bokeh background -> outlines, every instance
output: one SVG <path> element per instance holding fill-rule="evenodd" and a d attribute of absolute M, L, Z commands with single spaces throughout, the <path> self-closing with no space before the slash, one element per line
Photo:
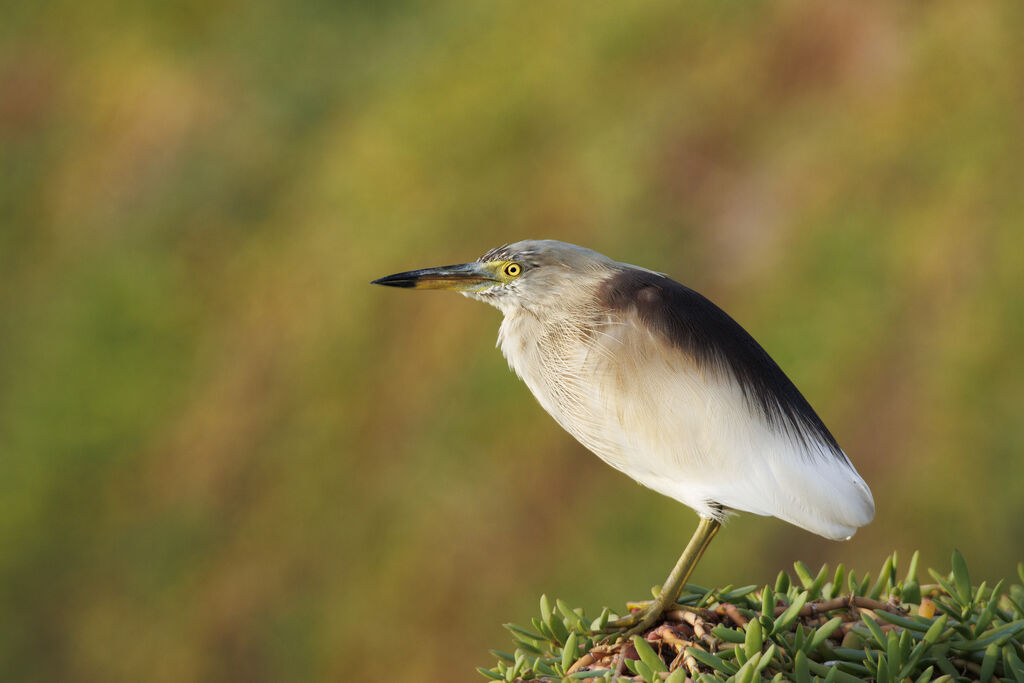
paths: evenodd
<path fill-rule="evenodd" d="M 1024 103 L 1024 5 L 1018 2 L 532 3 L 511 2 L 64 2 L 5 3 L 0 42 L 0 679 L 22 681 L 473 681 L 490 647 L 509 648 L 502 621 L 528 621 L 542 591 L 596 611 L 641 597 L 667 572 L 697 520 L 691 512 L 611 471 L 564 434 L 511 375 L 494 344 L 499 312 L 454 295 L 371 288 L 368 280 L 400 270 L 472 260 L 492 246 L 529 237 L 565 239 L 669 274 L 715 299 L 756 336 L 809 397 L 875 491 L 878 518 L 848 543 L 831 543 L 770 519 L 739 517 L 720 535 L 693 580 L 716 585 L 767 582 L 796 559 L 876 571 L 888 552 L 922 550 L 924 563 L 946 570 L 954 546 L 965 552 L 976 580 L 1009 577 L 1024 554 Z"/>

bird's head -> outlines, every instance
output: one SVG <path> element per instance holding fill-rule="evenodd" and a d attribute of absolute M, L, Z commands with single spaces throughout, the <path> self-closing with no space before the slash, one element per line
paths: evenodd
<path fill-rule="evenodd" d="M 374 280 L 373 284 L 409 288 L 454 290 L 492 304 L 506 312 L 515 308 L 537 308 L 577 296 L 605 277 L 619 265 L 600 253 L 568 243 L 552 240 L 526 240 L 490 250 L 475 262 L 409 271 Z"/>

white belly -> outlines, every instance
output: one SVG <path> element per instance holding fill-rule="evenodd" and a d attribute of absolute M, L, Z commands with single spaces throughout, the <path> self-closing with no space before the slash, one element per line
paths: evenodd
<path fill-rule="evenodd" d="M 829 538 L 846 538 L 873 517 L 873 503 L 868 489 L 851 465 L 815 442 L 806 443 L 770 426 L 751 408 L 738 384 L 726 373 L 698 366 L 694 361 L 649 332 L 625 329 L 626 323 L 609 321 L 589 336 L 566 325 L 546 325 L 513 316 L 505 319 L 499 337 L 503 353 L 547 412 L 574 437 L 603 460 L 648 487 L 688 505 L 704 516 L 721 516 L 717 506 L 774 516 Z"/>

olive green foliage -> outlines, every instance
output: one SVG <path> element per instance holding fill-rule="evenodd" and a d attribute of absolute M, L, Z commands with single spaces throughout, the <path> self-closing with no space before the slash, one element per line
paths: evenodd
<path fill-rule="evenodd" d="M 752 681 L 843 682 L 870 680 L 880 683 L 976 680 L 1024 683 L 1024 563 L 1017 566 L 1020 584 L 973 585 L 962 554 L 954 550 L 951 573 L 943 575 L 930 569 L 924 583 L 919 582 L 917 552 L 901 577 L 896 553 L 888 557 L 876 577 L 857 575 L 840 564 L 833 574 L 826 565 L 815 575 L 801 562 L 794 563 L 795 579 L 783 571 L 772 586 L 711 589 L 688 584 L 666 623 L 630 640 L 606 635 L 609 610 L 592 620 L 559 599 L 553 608 L 546 596 L 541 598 L 541 614 L 528 629 L 507 623 L 516 647 L 512 653 L 491 650 L 499 658 L 496 667 L 477 669 L 487 680 L 590 681 L 615 680 L 681 683 L 685 681 L 747 683 Z M 675 631 L 668 623 L 673 620 L 681 625 Z"/>

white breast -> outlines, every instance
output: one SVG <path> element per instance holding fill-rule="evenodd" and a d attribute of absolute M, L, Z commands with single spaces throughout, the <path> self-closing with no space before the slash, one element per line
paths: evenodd
<path fill-rule="evenodd" d="M 560 319 L 545 315 L 543 321 L 523 309 L 507 309 L 498 337 L 502 352 L 544 408 L 566 430 L 601 459 L 650 488 L 690 506 L 703 516 L 720 516 L 717 506 L 777 517 L 828 538 L 847 538 L 873 517 L 874 509 L 870 491 L 849 462 L 838 458 L 823 444 L 801 441 L 772 428 L 749 405 L 737 383 L 725 373 L 702 368 L 676 348 L 628 318 L 574 316 Z"/>

